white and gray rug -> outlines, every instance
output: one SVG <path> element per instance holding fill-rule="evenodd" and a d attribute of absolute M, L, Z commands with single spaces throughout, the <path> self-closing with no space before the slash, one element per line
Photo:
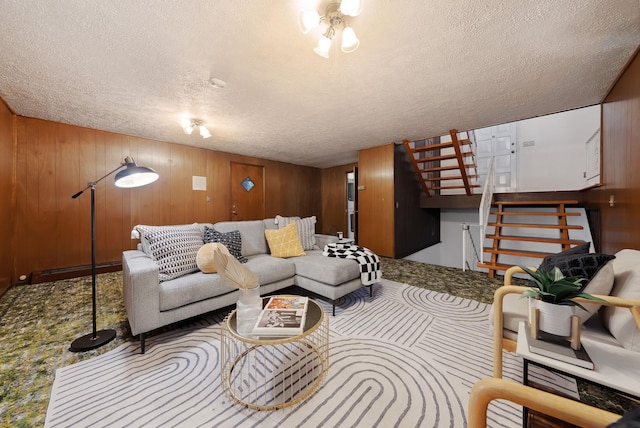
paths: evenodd
<path fill-rule="evenodd" d="M 141 356 L 137 342 L 127 343 L 99 357 L 59 369 L 53 387 L 44 427 L 272 427 L 465 427 L 469 389 L 479 378 L 491 377 L 492 365 L 491 339 L 487 305 L 477 302 L 386 280 L 374 285 L 372 299 L 364 288 L 341 299 L 336 317 L 330 317 L 330 369 L 325 384 L 308 400 L 291 408 L 265 412 L 252 411 L 235 404 L 221 390 L 219 369 L 220 323 L 224 314 L 214 314 L 198 323 L 148 338 L 147 353 Z M 489 425 L 496 427 L 521 427 L 521 408 L 499 400 L 490 406 Z M 504 375 L 518 381 L 521 377 L 521 360 L 506 354 Z M 330 305 L 318 299 L 319 303 L 330 313 Z"/>

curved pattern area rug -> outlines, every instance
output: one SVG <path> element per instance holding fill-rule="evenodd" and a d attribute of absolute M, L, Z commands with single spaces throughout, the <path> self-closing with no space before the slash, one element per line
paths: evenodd
<path fill-rule="evenodd" d="M 335 317 L 330 317 L 330 367 L 326 381 L 314 395 L 296 406 L 274 411 L 253 411 L 236 404 L 222 392 L 219 369 L 220 324 L 225 314 L 217 312 L 187 326 L 148 338 L 147 353 L 141 356 L 138 342 L 127 343 L 101 356 L 57 370 L 45 423 L 45 427 L 211 427 L 215 426 L 234 427 L 277 426 L 293 427 L 465 427 L 469 389 L 479 379 L 491 376 L 492 364 L 491 340 L 487 305 L 477 302 L 385 280 L 374 285 L 372 299 L 364 288 L 347 296 L 339 302 L 340 310 Z M 499 401 L 490 406 L 489 426 L 514 427 L 521 426 L 521 407 Z M 506 354 L 505 376 L 520 380 L 522 363 L 518 358 Z M 329 315 L 331 305 L 317 299 Z"/>

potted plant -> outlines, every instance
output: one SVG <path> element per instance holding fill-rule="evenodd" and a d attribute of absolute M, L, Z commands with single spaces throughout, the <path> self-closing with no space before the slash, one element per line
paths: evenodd
<path fill-rule="evenodd" d="M 523 293 L 521 298 L 529 298 L 530 308 L 535 307 L 540 311 L 539 326 L 542 331 L 561 336 L 569 336 L 571 332 L 571 317 L 575 314 L 575 305 L 586 311 L 585 307 L 571 299 L 577 297 L 602 302 L 603 300 L 587 293 L 582 292 L 583 284 L 588 279 L 581 277 L 565 277 L 559 268 L 555 267 L 551 270 L 540 269 L 536 271 L 520 266 L 529 275 L 538 288 L 532 287 Z"/>

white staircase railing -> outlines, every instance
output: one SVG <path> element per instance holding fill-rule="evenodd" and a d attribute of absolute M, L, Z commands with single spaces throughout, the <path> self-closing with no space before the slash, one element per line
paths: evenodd
<path fill-rule="evenodd" d="M 462 267 L 463 271 L 470 270 L 476 270 L 478 263 L 483 263 L 485 233 L 487 226 L 490 211 L 493 200 L 494 187 L 494 159 L 491 158 L 484 185 L 479 210 L 479 219 L 478 224 L 463 223 L 461 226 L 463 231 L 462 252 Z M 477 233 L 473 230 L 477 227 Z"/>
<path fill-rule="evenodd" d="M 479 210 L 480 240 L 480 263 L 484 262 L 483 258 L 484 250 L 484 238 L 486 231 L 490 211 L 493 200 L 493 196 L 495 188 L 494 157 L 491 157 L 486 176 L 481 200 Z"/>

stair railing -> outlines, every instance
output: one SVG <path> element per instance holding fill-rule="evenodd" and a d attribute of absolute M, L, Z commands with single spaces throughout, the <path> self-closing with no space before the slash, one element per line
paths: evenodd
<path fill-rule="evenodd" d="M 493 196 L 495 188 L 494 175 L 494 157 L 491 157 L 486 176 L 481 200 L 479 210 L 480 240 L 480 245 L 481 249 L 480 256 L 480 263 L 483 263 L 484 237 L 486 232 L 490 210 L 493 200 Z"/>
<path fill-rule="evenodd" d="M 480 261 L 482 254 L 479 250 L 479 248 L 484 238 L 481 234 L 478 235 L 480 240 L 476 243 L 472 229 L 473 228 L 480 228 L 479 224 L 462 223 L 462 267 L 462 271 L 471 270 L 478 270 L 475 269 Z"/>

